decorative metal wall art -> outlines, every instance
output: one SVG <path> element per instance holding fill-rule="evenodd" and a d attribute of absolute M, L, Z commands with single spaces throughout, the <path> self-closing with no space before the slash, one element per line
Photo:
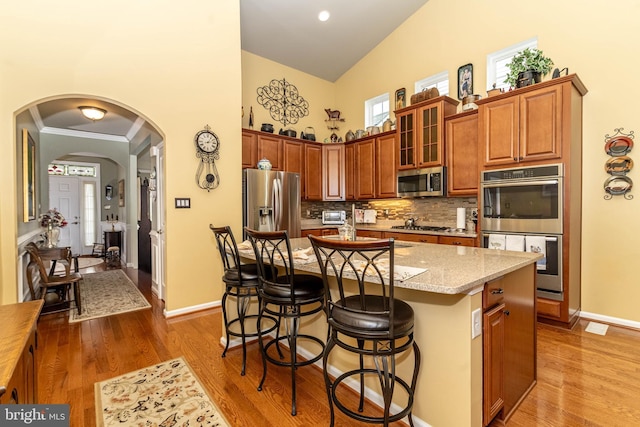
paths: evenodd
<path fill-rule="evenodd" d="M 628 134 L 623 132 L 624 128 L 616 128 L 613 135 L 605 135 L 605 152 L 612 157 L 605 163 L 605 171 L 611 175 L 604 183 L 605 199 L 609 200 L 615 195 L 622 195 L 625 199 L 629 200 L 633 199 L 633 195 L 627 193 L 633 188 L 633 182 L 626 174 L 633 168 L 633 161 L 627 154 L 632 150 L 634 134 L 633 130 Z"/>
<path fill-rule="evenodd" d="M 272 80 L 268 85 L 257 88 L 257 99 L 258 103 L 268 110 L 271 117 L 275 120 L 280 122 L 285 126 L 288 124 L 296 124 L 300 118 L 307 116 L 309 113 L 309 103 L 299 94 L 298 89 L 283 78 L 282 80 Z"/>

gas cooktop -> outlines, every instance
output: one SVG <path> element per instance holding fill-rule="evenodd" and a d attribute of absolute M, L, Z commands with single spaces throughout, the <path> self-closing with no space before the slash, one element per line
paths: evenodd
<path fill-rule="evenodd" d="M 392 226 L 392 229 L 416 230 L 419 231 L 446 231 L 450 229 L 448 227 L 438 226 L 423 226 L 419 225 L 409 226 L 402 225 L 398 225 L 396 226 Z"/>

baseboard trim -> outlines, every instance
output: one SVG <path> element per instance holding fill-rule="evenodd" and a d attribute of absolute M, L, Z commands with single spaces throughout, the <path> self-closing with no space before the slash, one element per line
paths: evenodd
<path fill-rule="evenodd" d="M 192 313 L 209 309 L 219 307 L 221 306 L 221 300 L 211 302 L 174 310 L 167 311 L 166 308 L 163 312 L 164 318 L 170 318 L 174 317 L 188 314 L 192 314 Z"/>
<path fill-rule="evenodd" d="M 599 321 L 613 325 L 629 328 L 633 329 L 640 330 L 640 322 L 608 316 L 601 315 L 599 314 L 581 311 L 580 316 L 582 318 Z"/>

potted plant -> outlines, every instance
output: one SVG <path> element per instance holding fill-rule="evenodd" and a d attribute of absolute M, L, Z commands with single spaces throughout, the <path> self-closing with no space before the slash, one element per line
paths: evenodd
<path fill-rule="evenodd" d="M 543 55 L 542 50 L 526 48 L 514 56 L 511 61 L 507 66 L 510 71 L 505 80 L 511 87 L 520 88 L 531 84 L 540 82 L 542 76 L 548 74 L 551 70 L 554 62 L 549 58 Z"/>

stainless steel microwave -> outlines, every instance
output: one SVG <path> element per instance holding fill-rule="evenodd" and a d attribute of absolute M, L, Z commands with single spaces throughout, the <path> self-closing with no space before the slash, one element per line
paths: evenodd
<path fill-rule="evenodd" d="M 406 197 L 404 198 L 415 197 L 446 196 L 446 168 L 442 166 L 438 167 L 415 169 L 402 171 L 398 171 L 397 176 L 397 191 L 398 197 Z"/>

